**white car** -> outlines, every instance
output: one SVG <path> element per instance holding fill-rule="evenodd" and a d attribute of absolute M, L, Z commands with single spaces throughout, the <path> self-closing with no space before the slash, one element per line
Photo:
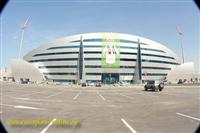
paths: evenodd
<path fill-rule="evenodd" d="M 93 82 L 87 82 L 87 86 L 95 86 L 95 83 Z"/>

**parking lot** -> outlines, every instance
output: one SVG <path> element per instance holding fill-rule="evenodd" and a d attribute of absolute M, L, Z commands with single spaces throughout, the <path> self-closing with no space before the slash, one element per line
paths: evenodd
<path fill-rule="evenodd" d="M 92 87 L 65 86 L 57 85 L 36 85 L 32 84 L 26 85 L 22 85 L 15 83 L 1 83 L 1 119 L 6 128 L 9 132 L 32 133 L 51 133 L 55 132 L 80 133 L 147 133 L 192 133 L 197 129 L 200 123 L 200 86 L 165 86 L 164 90 L 161 92 L 144 91 L 143 86 L 131 86 L 116 87 L 112 86 Z M 51 123 L 34 127 L 24 125 L 18 126 L 12 126 L 7 123 L 10 120 L 42 120 L 49 120 Z M 80 120 L 80 126 L 76 127 L 66 127 L 52 124 L 53 121 L 58 120 Z"/>

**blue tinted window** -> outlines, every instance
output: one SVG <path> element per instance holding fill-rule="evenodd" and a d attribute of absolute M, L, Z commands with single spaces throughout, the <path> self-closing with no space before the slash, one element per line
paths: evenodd
<path fill-rule="evenodd" d="M 71 80 L 59 79 L 50 79 L 48 80 L 53 80 L 55 82 L 70 82 L 75 83 L 75 80 Z"/>
<path fill-rule="evenodd" d="M 136 61 L 136 59 L 125 59 L 127 58 L 123 59 L 123 58 L 119 60 L 121 61 Z"/>
<path fill-rule="evenodd" d="M 147 74 L 144 73 L 141 75 L 146 76 L 167 76 L 167 74 L 159 73 L 145 73 Z"/>
<path fill-rule="evenodd" d="M 85 58 L 85 60 L 91 61 L 96 60 L 101 60 L 101 58 Z M 136 59 L 129 59 L 124 58 L 120 59 L 120 61 L 136 61 Z"/>
<path fill-rule="evenodd" d="M 159 67 L 142 67 L 142 69 L 153 69 L 166 70 L 171 70 L 171 68 Z"/>
<path fill-rule="evenodd" d="M 36 54 L 33 56 L 43 56 L 52 55 L 56 55 L 69 54 L 78 54 L 80 52 L 56 52 L 52 53 L 46 53 Z"/>
<path fill-rule="evenodd" d="M 133 77 L 134 73 L 120 73 L 121 76 L 127 76 L 132 75 Z"/>
<path fill-rule="evenodd" d="M 48 73 L 42 73 L 45 75 L 76 75 L 76 73 L 71 73 L 59 72 L 50 72 Z"/>
<path fill-rule="evenodd" d="M 38 66 L 39 69 L 46 68 L 77 68 L 77 66 L 75 65 L 64 65 L 62 66 Z"/>
<path fill-rule="evenodd" d="M 141 48 L 141 50 L 156 51 L 157 52 L 167 53 L 162 50 L 155 49 L 147 48 Z"/>
<path fill-rule="evenodd" d="M 101 80 L 86 80 L 86 82 L 101 82 Z"/>
<path fill-rule="evenodd" d="M 134 75 L 134 73 L 118 73 L 123 76 L 130 75 Z M 86 73 L 86 75 L 103 75 L 100 73 Z"/>
<path fill-rule="evenodd" d="M 93 61 L 97 60 L 101 60 L 101 58 L 84 58 L 84 60 Z"/>
<path fill-rule="evenodd" d="M 79 46 L 59 46 L 55 47 L 51 47 L 46 50 L 59 49 L 74 48 L 79 48 Z M 163 50 L 154 49 L 148 48 L 141 48 L 141 50 L 153 51 L 165 53 Z M 82 47 L 87 48 L 102 48 L 102 46 L 100 45 L 85 45 Z M 127 46 L 120 46 L 120 48 L 133 49 L 137 49 L 137 47 Z"/>
<path fill-rule="evenodd" d="M 101 54 L 103 52 L 99 51 L 84 51 L 85 54 Z"/>
<path fill-rule="evenodd" d="M 86 73 L 86 75 L 101 75 L 101 73 Z"/>
<path fill-rule="evenodd" d="M 101 66 L 91 65 L 86 65 L 85 68 L 101 68 Z"/>
<path fill-rule="evenodd" d="M 102 48 L 102 46 L 100 45 L 85 45 L 82 47 L 87 48 Z"/>
<path fill-rule="evenodd" d="M 137 55 L 137 53 L 125 52 L 120 52 L 120 54 L 133 55 Z"/>
<path fill-rule="evenodd" d="M 71 48 L 79 48 L 79 46 L 57 46 L 55 47 L 51 47 L 46 50 L 56 49 L 60 49 Z"/>
<path fill-rule="evenodd" d="M 98 38 L 94 39 L 83 39 L 83 42 L 103 42 L 107 40 L 105 39 Z M 129 40 L 121 39 L 113 39 L 113 41 L 119 41 L 123 43 L 139 43 L 134 41 Z M 73 43 L 74 42 L 80 42 L 80 40 L 75 40 L 73 41 L 69 41 Z M 148 44 L 140 43 L 143 45 L 147 45 Z"/>
<path fill-rule="evenodd" d="M 101 68 L 101 66 L 91 65 L 86 65 L 85 68 Z M 135 66 L 120 66 L 120 68 L 135 68 Z"/>
<path fill-rule="evenodd" d="M 169 64 L 178 65 L 178 63 L 170 62 L 164 61 L 152 60 L 144 60 L 143 58 L 142 62 L 147 62 L 158 63 Z"/>
<path fill-rule="evenodd" d="M 172 57 L 160 55 L 150 54 L 142 53 L 143 56 L 149 56 L 160 57 L 164 58 L 175 59 Z"/>
<path fill-rule="evenodd" d="M 78 59 L 76 58 L 56 58 L 52 59 L 47 59 L 33 60 L 28 61 L 30 62 L 44 62 L 57 61 L 73 61 Z"/>

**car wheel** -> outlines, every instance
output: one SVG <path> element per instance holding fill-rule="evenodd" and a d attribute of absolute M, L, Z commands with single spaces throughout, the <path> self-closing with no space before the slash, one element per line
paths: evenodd
<path fill-rule="evenodd" d="M 146 86 L 145 89 L 146 92 L 148 90 Z"/>
<path fill-rule="evenodd" d="M 163 89 L 164 87 L 164 85 L 163 84 L 159 84 L 159 89 Z"/>
<path fill-rule="evenodd" d="M 162 91 L 162 89 L 158 89 L 161 91 Z"/>

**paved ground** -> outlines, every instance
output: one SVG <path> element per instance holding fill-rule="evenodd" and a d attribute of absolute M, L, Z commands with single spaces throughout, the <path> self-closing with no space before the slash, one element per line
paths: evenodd
<path fill-rule="evenodd" d="M 89 87 L 85 88 L 60 86 L 30 85 L 25 85 L 1 83 L 1 107 L 2 113 L 0 111 L 1 119 L 9 132 L 24 133 L 34 133 L 43 132 L 51 133 L 55 132 L 83 133 L 149 133 L 193 133 L 200 124 L 200 86 L 166 86 L 162 92 L 144 92 L 142 86 L 136 87 L 112 87 L 108 86 L 96 88 L 97 87 Z M 48 120 L 52 122 L 55 120 L 80 120 L 80 127 L 72 127 L 60 126 L 49 123 L 49 124 L 36 127 L 26 126 L 11 126 L 6 123 L 10 120 Z"/>

